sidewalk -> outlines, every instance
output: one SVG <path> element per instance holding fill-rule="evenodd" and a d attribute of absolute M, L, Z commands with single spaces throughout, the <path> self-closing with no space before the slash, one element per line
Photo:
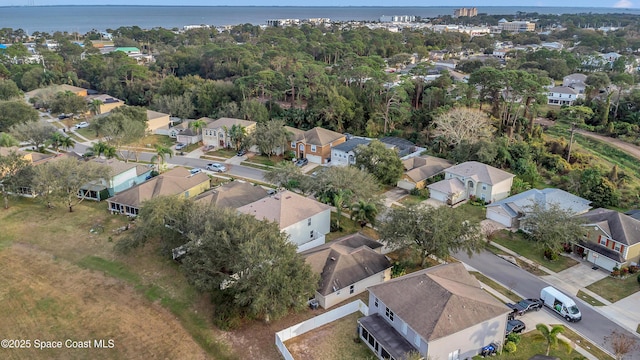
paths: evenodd
<path fill-rule="evenodd" d="M 613 303 L 586 288 L 584 284 L 585 272 L 578 271 L 572 272 L 565 270 L 562 272 L 564 277 L 524 257 L 519 255 L 511 250 L 494 242 L 490 242 L 490 244 L 518 259 L 531 265 L 537 266 L 541 270 L 548 274 L 541 277 L 550 283 L 555 287 L 565 292 L 575 295 L 580 291 L 585 293 L 604 304 L 604 306 L 593 306 L 586 302 L 582 302 L 586 305 L 591 307 L 595 310 L 628 330 L 633 334 L 638 335 L 635 330 L 640 322 L 640 313 L 637 306 L 640 302 L 640 292 L 637 292 L 615 303 Z"/>

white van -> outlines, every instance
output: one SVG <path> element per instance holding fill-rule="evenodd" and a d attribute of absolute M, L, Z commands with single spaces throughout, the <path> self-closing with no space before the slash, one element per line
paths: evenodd
<path fill-rule="evenodd" d="M 582 317 L 580 312 L 573 300 L 553 287 L 549 286 L 542 289 L 540 294 L 540 298 L 545 305 L 566 319 L 567 321 L 574 322 L 580 321 Z"/>

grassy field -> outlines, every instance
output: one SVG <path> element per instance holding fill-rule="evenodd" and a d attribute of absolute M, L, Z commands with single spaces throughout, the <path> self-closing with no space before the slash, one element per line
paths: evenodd
<path fill-rule="evenodd" d="M 586 287 L 588 289 L 608 300 L 612 302 L 618 301 L 640 290 L 640 285 L 637 280 L 637 274 L 632 274 L 625 279 L 618 279 L 610 277 L 606 277 Z"/>
<path fill-rule="evenodd" d="M 513 353 L 509 353 L 503 352 L 502 354 L 491 357 L 491 359 L 501 360 L 505 359 L 512 360 L 519 360 L 528 359 L 538 354 L 544 355 L 546 352 L 546 343 L 532 340 L 533 336 L 538 331 L 533 331 L 523 334 L 520 342 L 517 346 L 517 351 Z M 569 354 L 564 350 L 560 348 L 555 348 L 551 350 L 549 355 L 555 357 L 562 359 L 580 359 L 581 354 L 574 350 Z M 480 356 L 476 356 L 472 359 L 479 360 L 483 358 Z"/>
<path fill-rule="evenodd" d="M 486 219 L 486 210 L 484 206 L 473 205 L 468 203 L 457 207 L 454 209 L 458 212 L 463 212 L 463 218 L 474 221 L 479 222 Z"/>
<path fill-rule="evenodd" d="M 313 360 L 336 359 L 353 359 L 372 360 L 376 359 L 374 355 L 364 343 L 354 340 L 358 339 L 356 331 L 357 325 L 357 319 L 364 316 L 358 312 L 318 328 L 313 331 L 294 338 L 284 343 L 296 360 Z"/>
<path fill-rule="evenodd" d="M 515 233 L 504 230 L 494 233 L 492 241 L 506 247 L 524 257 L 535 262 L 540 265 L 545 267 L 555 272 L 559 272 L 577 264 L 578 262 L 570 258 L 563 256 L 559 256 L 557 260 L 553 261 L 548 260 L 543 256 L 543 252 L 532 242 L 526 239 L 519 233 Z"/>
<path fill-rule="evenodd" d="M 113 339 L 117 345 L 112 349 L 96 352 L 63 349 L 54 351 L 38 352 L 43 358 L 105 358 L 109 359 L 192 358 L 237 359 L 222 340 L 224 336 L 210 324 L 211 303 L 186 283 L 177 266 L 169 259 L 159 256 L 153 244 L 128 255 L 113 253 L 113 244 L 126 234 L 117 235 L 112 231 L 127 222 L 127 218 L 109 214 L 104 203 L 82 202 L 72 214 L 61 208 L 48 209 L 36 201 L 28 199 L 12 199 L 10 209 L 0 211 L 0 270 L 4 274 L 0 279 L 0 296 L 3 300 L 1 311 L 0 333 L 11 338 L 61 340 Z M 7 353 L 8 358 L 34 358 L 37 353 L 16 352 Z M 89 233 L 91 228 L 104 230 L 96 234 Z"/>

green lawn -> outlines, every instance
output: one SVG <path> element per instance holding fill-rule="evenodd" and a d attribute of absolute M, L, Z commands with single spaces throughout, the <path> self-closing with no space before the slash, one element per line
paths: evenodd
<path fill-rule="evenodd" d="M 237 151 L 236 153 L 235 149 L 218 148 L 214 151 L 210 151 L 206 153 L 206 155 L 217 156 L 217 157 L 226 158 L 231 158 L 235 156 L 236 156 Z"/>
<path fill-rule="evenodd" d="M 582 299 L 586 302 L 594 306 L 602 306 L 606 305 L 581 290 L 579 290 L 576 296 Z"/>
<path fill-rule="evenodd" d="M 520 255 L 530 260 L 555 272 L 559 272 L 579 263 L 569 257 L 559 256 L 558 260 L 551 261 L 544 258 L 543 253 L 533 242 L 525 239 L 522 233 L 514 233 L 506 230 L 502 230 L 495 233 L 492 239 L 492 241 L 510 249 Z"/>
<path fill-rule="evenodd" d="M 502 354 L 491 357 L 491 359 L 502 360 L 502 359 L 517 360 L 529 359 L 535 355 L 540 354 L 544 355 L 546 352 L 546 343 L 538 341 L 532 339 L 537 330 L 533 330 L 522 335 L 520 343 L 517 346 L 517 351 L 513 353 L 509 353 L 503 352 Z M 552 349 L 549 355 L 557 357 L 561 359 L 572 359 L 581 358 L 581 354 L 573 350 L 569 355 L 565 350 L 559 349 Z M 480 356 L 476 356 L 472 359 L 479 360 L 483 358 Z"/>
<path fill-rule="evenodd" d="M 523 299 L 517 295 L 510 290 L 497 283 L 493 280 L 478 272 L 469 272 L 474 276 L 475 276 L 477 280 L 483 283 L 489 287 L 497 291 L 508 298 L 515 303 Z"/>
<path fill-rule="evenodd" d="M 362 228 L 356 223 L 350 219 L 346 216 L 342 215 L 340 219 L 340 226 L 342 227 L 342 231 L 331 232 L 326 235 L 326 242 L 328 242 L 344 236 L 359 232 L 361 232 L 370 237 L 378 240 L 379 236 L 375 230 L 369 227 Z M 338 216 L 335 212 L 331 212 L 331 219 L 332 223 L 337 220 Z"/>
<path fill-rule="evenodd" d="M 423 201 L 427 200 L 427 198 L 420 196 L 413 195 L 409 194 L 398 201 L 398 203 L 402 204 L 406 206 L 418 205 L 419 204 Z"/>
<path fill-rule="evenodd" d="M 468 203 L 457 207 L 455 210 L 463 213 L 464 218 L 469 220 L 479 222 L 486 219 L 486 210 L 484 206 L 472 205 Z"/>
<path fill-rule="evenodd" d="M 577 342 L 582 348 L 586 350 L 600 360 L 614 360 L 614 358 L 609 355 L 593 344 L 568 328 L 566 326 L 563 335 L 575 343 Z M 551 325 L 556 325 L 555 323 Z"/>
<path fill-rule="evenodd" d="M 612 302 L 618 301 L 640 290 L 640 285 L 637 280 L 638 274 L 632 274 L 625 279 L 618 279 L 610 277 L 604 278 L 586 287 L 588 289 L 608 300 Z"/>

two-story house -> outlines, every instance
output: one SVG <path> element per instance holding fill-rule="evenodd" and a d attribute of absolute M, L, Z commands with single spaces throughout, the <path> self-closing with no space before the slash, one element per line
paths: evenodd
<path fill-rule="evenodd" d="M 247 135 L 254 131 L 256 127 L 256 122 L 247 120 L 231 118 L 220 118 L 214 121 L 214 120 L 207 118 L 203 118 L 207 124 L 202 130 L 202 140 L 205 146 L 220 147 L 224 148 L 227 147 L 235 147 L 233 140 L 229 134 L 233 126 L 241 126 Z"/>
<path fill-rule="evenodd" d="M 334 166 L 344 166 L 353 165 L 356 163 L 355 156 L 355 151 L 356 147 L 361 145 L 366 147 L 372 140 L 361 138 L 352 138 L 338 145 L 331 148 L 331 164 Z"/>
<path fill-rule="evenodd" d="M 369 287 L 391 279 L 391 261 L 381 253 L 382 244 L 360 233 L 354 233 L 301 253 L 314 272 L 320 276 L 318 287 L 315 297 L 321 307 L 328 308 L 359 294 L 363 292 Z"/>
<path fill-rule="evenodd" d="M 566 105 L 570 106 L 579 98 L 585 97 L 584 95 L 579 93 L 578 91 L 571 87 L 563 86 L 557 86 L 548 90 L 547 98 L 548 100 L 548 105 L 554 105 L 559 106 Z"/>
<path fill-rule="evenodd" d="M 614 267 L 620 268 L 633 262 L 637 264 L 640 260 L 640 220 L 613 210 L 597 208 L 580 216 L 585 221 L 584 225 L 587 229 L 587 236 L 583 239 L 578 239 L 575 245 L 576 254 L 580 255 L 588 261 L 601 268 L 612 271 Z"/>
<path fill-rule="evenodd" d="M 80 189 L 78 196 L 90 200 L 100 201 L 106 199 L 145 181 L 151 177 L 152 168 L 150 167 L 137 164 L 124 162 L 116 159 L 105 159 L 97 158 L 90 161 L 109 166 L 111 169 L 111 177 L 108 179 L 103 179 L 87 184 Z"/>
<path fill-rule="evenodd" d="M 325 164 L 331 161 L 331 148 L 345 142 L 347 137 L 343 134 L 339 133 L 319 127 L 314 128 L 305 132 L 301 137 L 299 132 L 292 133 L 294 140 L 291 140 L 291 148 L 299 159 L 306 158 L 309 162 L 319 164 Z"/>
<path fill-rule="evenodd" d="M 484 201 L 490 203 L 506 198 L 510 193 L 514 175 L 486 164 L 474 161 L 470 161 L 453 166 L 445 170 L 445 179 L 427 186 L 430 191 L 430 198 L 452 205 L 473 197 Z"/>
<path fill-rule="evenodd" d="M 210 179 L 205 173 L 201 172 L 193 174 L 187 169 L 182 167 L 177 167 L 122 192 L 108 199 L 108 209 L 113 213 L 121 214 L 131 216 L 137 216 L 144 202 L 153 198 L 161 196 L 181 196 L 185 198 L 191 198 L 200 194 L 210 188 Z"/>
<path fill-rule="evenodd" d="M 369 315 L 358 320 L 358 332 L 361 339 L 379 359 L 404 359 L 409 352 L 417 352 L 425 359 L 448 359 L 452 360 L 469 359 L 480 353 L 482 347 L 492 343 L 504 343 L 504 337 L 508 315 L 512 310 L 483 290 L 479 282 L 469 274 L 462 263 L 453 263 L 437 266 L 396 278 L 369 288 Z"/>
<path fill-rule="evenodd" d="M 578 92 L 578 94 L 584 94 L 586 87 L 586 80 L 587 76 L 585 74 L 576 73 L 564 76 L 562 86 L 564 87 L 568 87 L 572 88 Z"/>
<path fill-rule="evenodd" d="M 236 209 L 241 213 L 250 214 L 261 220 L 265 220 L 275 222 L 279 225 L 280 230 L 288 234 L 290 241 L 298 247 L 298 252 L 310 249 L 325 243 L 325 236 L 330 230 L 330 206 L 287 190 L 243 206 Z"/>
<path fill-rule="evenodd" d="M 151 110 L 146 110 L 147 118 L 147 131 L 153 134 L 164 135 L 169 135 L 169 130 L 172 126 L 170 116 L 171 115 Z"/>

